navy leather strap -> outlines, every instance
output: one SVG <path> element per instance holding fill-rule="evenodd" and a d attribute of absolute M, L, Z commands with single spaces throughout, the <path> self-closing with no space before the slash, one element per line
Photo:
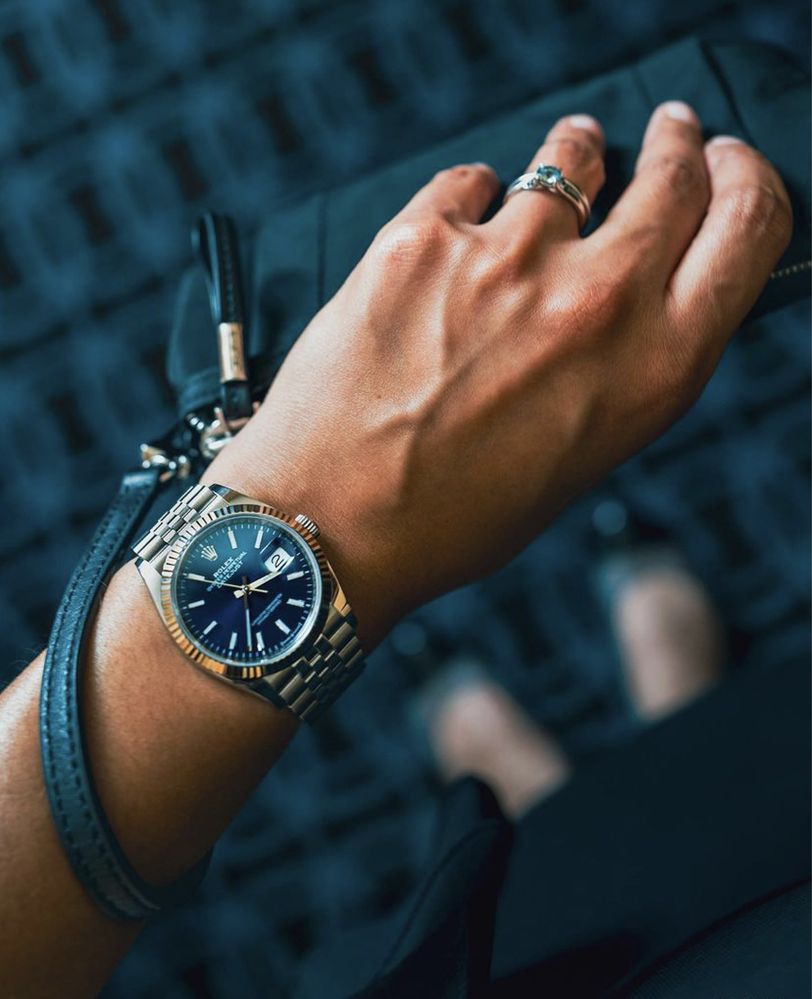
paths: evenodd
<path fill-rule="evenodd" d="M 71 579 L 57 611 L 46 654 L 40 700 L 40 739 L 46 790 L 60 840 L 76 876 L 100 908 L 116 919 L 141 920 L 184 898 L 201 880 L 208 864 L 208 857 L 180 880 L 169 886 L 154 886 L 143 881 L 129 863 L 110 826 L 96 791 L 88 762 L 82 722 L 82 657 L 91 618 L 103 583 L 124 556 L 144 514 L 160 487 L 159 469 L 137 469 L 124 475 L 118 494 L 112 502 Z"/>

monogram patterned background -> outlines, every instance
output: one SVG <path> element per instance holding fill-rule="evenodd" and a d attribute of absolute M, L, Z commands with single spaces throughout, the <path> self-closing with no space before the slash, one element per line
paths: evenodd
<path fill-rule="evenodd" d="M 321 185 L 341 182 L 555 87 L 623 61 L 688 31 L 782 43 L 807 64 L 807 4 L 722 3 L 717 0 L 631 4 L 613 0 L 420 0 L 408 4 L 390 0 L 247 0 L 239 5 L 199 0 L 6 0 L 0 7 L 0 279 L 5 320 L 0 338 L 0 435 L 6 515 L 0 526 L 0 681 L 10 679 L 41 646 L 62 587 L 124 467 L 133 462 L 137 443 L 166 429 L 173 406 L 163 375 L 164 350 L 178 277 L 189 256 L 187 231 L 201 209 L 226 209 L 248 233 L 279 204 Z M 584 582 L 591 570 L 585 539 L 595 495 L 577 506 L 496 580 L 451 595 L 402 626 L 375 658 L 372 668 L 319 730 L 304 732 L 224 838 L 199 899 L 150 928 L 107 990 L 110 997 L 288 995 L 306 956 L 340 924 L 357 925 L 397 906 L 418 872 L 434 808 L 436 784 L 402 704 L 412 682 L 406 660 L 454 648 L 485 659 L 579 759 L 631 731 L 604 618 Z M 729 621 L 734 646 L 743 658 L 803 654 L 806 646 L 809 371 L 807 309 L 790 307 L 744 330 L 696 410 L 601 490 L 626 497 L 668 527 L 707 580 Z M 485 614 L 492 627 L 471 647 L 470 623 Z"/>

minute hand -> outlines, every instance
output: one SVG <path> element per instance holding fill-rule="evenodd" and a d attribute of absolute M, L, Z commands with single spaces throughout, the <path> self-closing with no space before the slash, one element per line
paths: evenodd
<path fill-rule="evenodd" d="M 282 571 L 281 569 L 272 571 L 256 580 L 245 584 L 240 588 L 235 591 L 234 596 L 238 598 L 242 597 L 245 591 L 251 592 L 256 590 L 256 588 L 279 575 Z"/>
<path fill-rule="evenodd" d="M 187 573 L 187 578 L 191 578 L 199 582 L 205 582 L 220 587 L 226 587 L 242 591 L 242 587 L 236 586 L 238 585 L 227 582 L 218 582 L 217 580 L 209 579 L 200 575 Z M 265 590 L 256 590 L 254 592 L 267 593 Z M 254 590 L 254 586 L 249 586 L 249 590 Z"/>

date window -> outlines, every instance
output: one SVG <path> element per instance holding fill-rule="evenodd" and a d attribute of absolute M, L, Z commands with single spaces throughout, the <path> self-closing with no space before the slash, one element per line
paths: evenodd
<path fill-rule="evenodd" d="M 280 573 L 293 561 L 294 555 L 289 553 L 283 547 L 278 547 L 273 553 L 264 560 L 269 571 Z"/>

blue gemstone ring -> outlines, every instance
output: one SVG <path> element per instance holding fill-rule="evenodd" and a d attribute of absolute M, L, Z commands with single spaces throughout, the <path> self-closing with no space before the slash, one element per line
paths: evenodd
<path fill-rule="evenodd" d="M 589 200 L 578 186 L 566 178 L 558 167 L 548 164 L 539 164 L 533 172 L 524 174 L 515 179 L 507 188 L 504 198 L 504 202 L 517 193 L 524 191 L 535 191 L 548 192 L 561 195 L 572 205 L 577 214 L 579 231 L 587 224 L 591 209 Z"/>

